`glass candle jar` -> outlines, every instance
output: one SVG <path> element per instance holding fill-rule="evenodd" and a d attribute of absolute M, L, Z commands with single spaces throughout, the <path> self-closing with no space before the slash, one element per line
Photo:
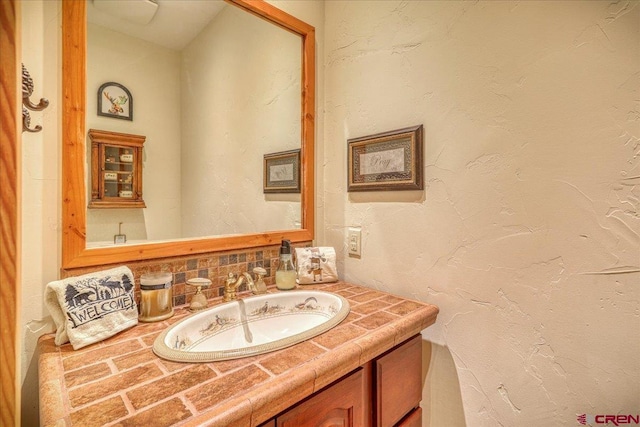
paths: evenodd
<path fill-rule="evenodd" d="M 174 314 L 172 292 L 172 273 L 149 273 L 141 275 L 140 282 L 141 295 L 139 321 L 144 322 L 153 322 L 163 320 L 169 318 Z"/>

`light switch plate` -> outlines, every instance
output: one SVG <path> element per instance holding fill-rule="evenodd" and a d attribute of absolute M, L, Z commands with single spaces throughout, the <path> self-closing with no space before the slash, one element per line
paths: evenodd
<path fill-rule="evenodd" d="M 361 227 L 349 227 L 348 232 L 347 245 L 348 249 L 348 253 L 350 257 L 354 257 L 361 258 Z"/>

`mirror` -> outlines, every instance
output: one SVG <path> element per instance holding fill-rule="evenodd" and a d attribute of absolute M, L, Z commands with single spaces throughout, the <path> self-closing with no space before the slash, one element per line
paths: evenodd
<path fill-rule="evenodd" d="M 126 204 L 129 200 L 117 197 L 119 189 L 131 190 L 131 184 L 106 181 L 103 185 L 117 198 L 104 204 L 90 204 L 87 213 L 87 247 L 112 246 L 119 228 L 126 232 L 127 243 L 222 235 L 230 235 L 300 228 L 300 193 L 263 194 L 263 154 L 301 149 L 301 37 L 222 0 L 165 0 L 150 8 L 151 21 L 145 25 L 131 23 L 130 8 L 118 7 L 110 11 L 111 0 L 87 1 L 87 91 L 86 128 L 144 135 L 146 140 L 142 165 L 144 208 L 111 208 L 116 203 Z M 123 120 L 123 115 L 101 115 L 95 105 L 110 106 L 107 89 L 98 97 L 98 87 L 115 79 L 136 95 L 124 104 L 135 113 L 131 120 Z M 110 169 L 130 166 L 112 163 L 105 165 Z M 87 176 L 87 188 L 91 181 L 100 177 Z"/>
<path fill-rule="evenodd" d="M 63 122 L 63 269 L 199 253 L 273 245 L 285 238 L 295 242 L 313 240 L 313 167 L 315 67 L 314 28 L 262 1 L 231 0 L 226 8 L 247 15 L 252 14 L 264 19 L 264 23 L 294 34 L 299 44 L 298 71 L 301 75 L 297 97 L 297 122 L 284 126 L 286 131 L 277 135 L 277 139 L 293 141 L 301 139 L 300 182 L 301 194 L 267 195 L 262 193 L 262 156 L 280 148 L 265 142 L 267 129 L 251 128 L 252 120 L 239 120 L 248 133 L 233 138 L 232 148 L 242 147 L 242 141 L 253 138 L 266 145 L 239 148 L 242 157 L 232 160 L 226 155 L 231 170 L 242 170 L 241 176 L 249 176 L 249 170 L 258 174 L 260 179 L 245 180 L 244 187 L 227 190 L 231 198 L 220 204 L 235 217 L 244 219 L 248 226 L 238 225 L 231 228 L 209 227 L 196 232 L 153 237 L 156 242 L 91 249 L 87 248 L 86 122 L 96 115 L 91 105 L 96 99 L 97 94 L 87 95 L 87 57 L 86 2 L 63 2 L 63 87 L 64 97 Z M 288 210 L 298 212 L 289 215 L 275 214 L 275 217 L 286 218 L 284 222 L 262 223 L 249 217 L 250 209 L 263 210 L 269 205 L 286 205 Z M 192 130 L 200 124 L 206 128 L 208 113 L 198 114 L 205 102 L 199 101 L 187 118 L 188 128 L 179 132 L 190 140 L 197 139 Z M 220 215 L 212 211 L 212 206 L 194 204 L 185 210 L 186 223 L 194 223 L 194 213 L 204 213 L 206 219 L 199 222 L 215 225 Z M 194 155 L 192 150 L 189 163 L 196 175 L 205 173 L 209 167 L 205 156 Z M 244 76 L 250 93 L 259 93 L 252 76 Z M 247 200 L 234 199 L 234 193 L 247 193 Z M 186 85 L 186 90 L 198 93 L 198 87 Z M 239 108 L 237 104 L 227 102 L 230 109 Z M 204 166 L 195 166 L 200 159 L 204 159 Z M 201 187 L 199 194 L 207 193 L 207 187 Z M 210 135 L 216 129 L 208 128 L 205 133 Z M 149 205 L 150 200 L 145 188 L 145 200 Z M 110 130 L 124 131 L 122 126 L 116 129 L 112 126 Z M 260 85 L 274 84 L 263 80 Z M 112 123 L 121 121 L 104 118 Z M 253 159 L 250 163 L 247 159 L 250 153 Z M 198 55 L 203 56 L 207 51 L 200 51 Z M 265 78 L 273 73 L 262 73 Z M 153 143 L 149 140 L 144 150 Z M 278 46 L 272 45 L 270 53 Z M 218 223 L 230 223 L 228 219 Z M 109 230 L 110 235 L 118 230 Z M 299 210 L 289 206 L 300 206 Z M 95 127 L 107 127 L 100 124 Z"/>

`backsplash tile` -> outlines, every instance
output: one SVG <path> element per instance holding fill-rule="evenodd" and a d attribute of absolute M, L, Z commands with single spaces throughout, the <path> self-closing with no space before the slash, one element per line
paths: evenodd
<path fill-rule="evenodd" d="M 244 272 L 251 272 L 256 267 L 262 267 L 268 272 L 263 280 L 269 286 L 275 285 L 275 273 L 278 263 L 280 245 L 271 246 L 231 251 L 205 253 L 197 255 L 129 262 L 124 264 L 133 271 L 135 282 L 135 295 L 136 303 L 140 304 L 140 288 L 139 279 L 142 274 L 156 272 L 171 272 L 173 276 L 173 300 L 174 306 L 189 304 L 196 291 L 195 287 L 186 285 L 187 280 L 195 278 L 209 278 L 212 282 L 211 287 L 202 290 L 207 299 L 223 295 L 226 279 L 229 273 L 238 274 Z M 100 266 L 80 268 L 61 271 L 61 278 L 81 275 L 114 267 L 115 265 Z M 311 242 L 303 242 L 292 245 L 294 247 L 303 247 L 311 245 Z M 247 291 L 248 285 L 244 284 L 238 288 L 239 293 Z"/>

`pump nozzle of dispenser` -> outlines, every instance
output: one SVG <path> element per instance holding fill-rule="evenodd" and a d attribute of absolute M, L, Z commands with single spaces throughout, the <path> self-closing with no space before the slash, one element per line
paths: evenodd
<path fill-rule="evenodd" d="M 291 255 L 291 244 L 290 240 L 282 240 L 281 243 L 280 251 L 280 255 L 287 254 Z"/>

